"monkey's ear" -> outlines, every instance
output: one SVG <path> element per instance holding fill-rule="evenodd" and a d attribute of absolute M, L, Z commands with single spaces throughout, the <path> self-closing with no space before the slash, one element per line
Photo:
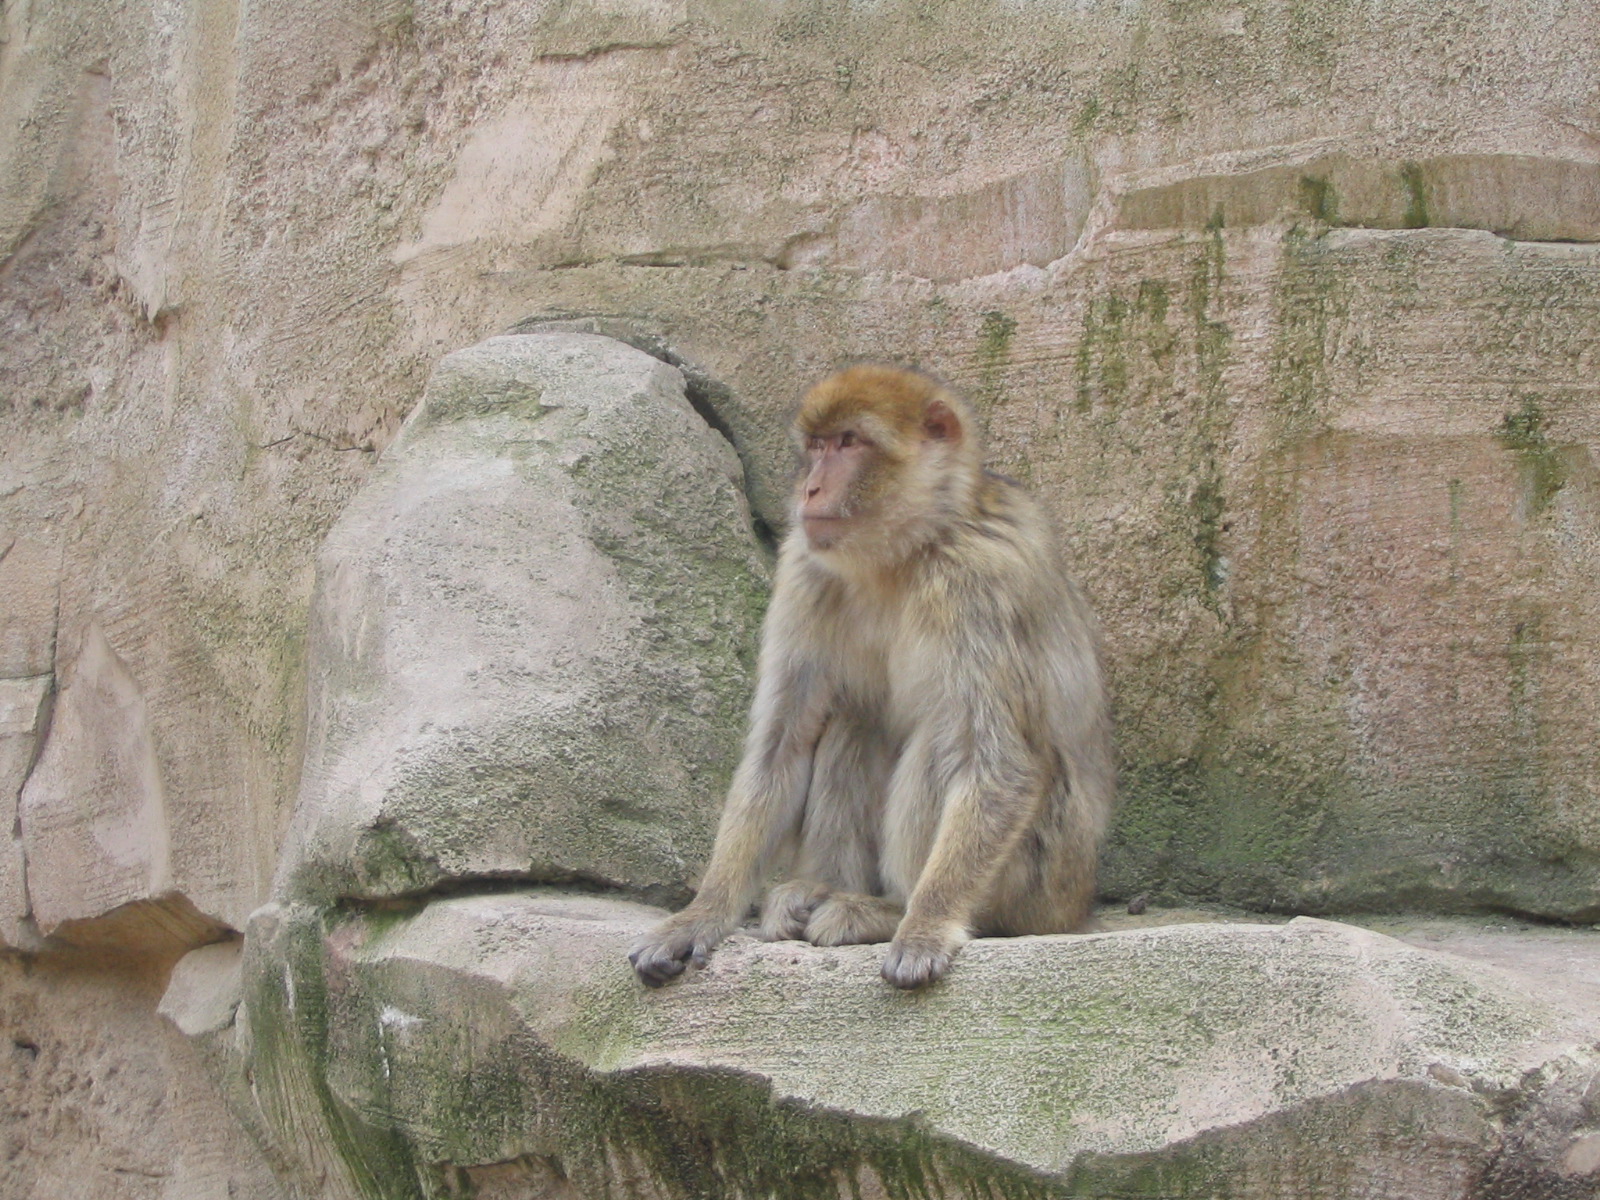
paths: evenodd
<path fill-rule="evenodd" d="M 954 409 L 940 399 L 933 399 L 928 405 L 923 418 L 923 431 L 928 440 L 948 442 L 953 445 L 959 444 L 964 438 L 964 429 L 961 417 Z"/>

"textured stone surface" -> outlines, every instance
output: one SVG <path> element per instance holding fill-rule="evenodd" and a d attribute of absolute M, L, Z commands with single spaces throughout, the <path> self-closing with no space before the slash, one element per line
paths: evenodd
<path fill-rule="evenodd" d="M 103 915 L 122 905 L 163 895 L 171 886 L 171 844 L 165 791 L 150 731 L 145 698 L 99 629 L 94 627 L 63 686 L 48 739 L 20 800 L 20 823 L 29 869 L 29 899 L 34 916 L 46 934 L 64 921 Z"/>
<path fill-rule="evenodd" d="M 668 352 L 698 380 L 743 457 L 757 519 L 777 522 L 789 463 L 782 416 L 807 381 L 848 357 L 919 361 L 975 395 L 1003 469 L 1028 481 L 1057 515 L 1105 626 L 1125 765 L 1124 802 L 1103 878 L 1109 890 L 1291 909 L 1478 908 L 1594 918 L 1600 827 L 1597 709 L 1596 153 L 1600 18 L 1591 0 L 1328 2 L 946 4 L 527 3 L 523 0 L 32 0 L 0 7 L 0 680 L 64 700 L 75 679 L 118 680 L 0 742 L 0 938 L 32 944 L 24 879 L 78 944 L 173 948 L 240 927 L 268 894 L 301 776 L 306 619 L 319 547 L 448 352 L 523 324 L 584 321 Z M 562 1194 L 560 1177 L 534 1158 L 473 1169 L 482 1195 Z M 98 1144 L 91 1109 L 52 1132 L 62 1150 Z M 41 819 L 31 832 L 11 808 L 30 770 Z M 163 838 L 126 822 L 158 808 L 167 831 Z M 138 744 L 152 775 L 107 751 Z"/>
<path fill-rule="evenodd" d="M 27 921 L 29 910 L 26 882 L 26 862 L 19 833 L 18 802 L 22 788 L 32 768 L 49 708 L 52 678 L 47 674 L 24 679 L 0 679 L 0 946 L 28 945 L 34 935 Z"/>
<path fill-rule="evenodd" d="M 228 1112 L 194 1045 L 154 1011 L 170 961 L 152 964 L 98 955 L 24 963 L 12 957 L 0 957 L 0 1195 L 25 1200 L 296 1200 L 275 1178 L 259 1150 Z"/>
<path fill-rule="evenodd" d="M 722 385 L 718 411 L 745 461 L 757 517 L 776 523 L 789 464 L 782 414 L 808 380 L 845 357 L 918 360 L 978 398 L 1003 469 L 1029 480 L 1059 517 L 1106 628 L 1128 786 L 1106 878 L 1110 889 L 1329 911 L 1402 903 L 1589 917 L 1596 883 L 1595 518 L 1595 94 L 1600 27 L 1591 4 L 1500 0 L 1459 12 L 1417 0 L 1394 4 L 911 6 L 525 5 L 345 0 L 246 7 L 39 2 L 7 8 L 0 131 L 0 318 L 13 333 L 3 375 L 0 577 L 13 597 L 26 543 L 28 604 L 0 612 L 0 641 L 66 673 L 97 628 L 141 692 L 173 829 L 172 885 L 203 911 L 236 928 L 267 892 L 299 775 L 304 620 L 317 547 L 447 352 L 525 321 L 591 315 L 631 324 Z"/>
<path fill-rule="evenodd" d="M 731 447 L 692 410 L 679 370 L 611 339 L 581 333 L 499 337 L 442 360 L 423 402 L 330 534 L 322 555 L 309 644 L 310 715 L 302 793 L 280 870 L 284 894 L 321 901 L 400 894 L 473 878 L 581 879 L 663 896 L 686 896 L 691 873 L 702 866 L 741 738 L 767 576 L 740 490 L 741 470 Z"/>
<path fill-rule="evenodd" d="M 1539 980 L 1353 927 L 1301 918 L 1286 925 L 1190 924 L 1071 937 L 982 940 L 969 944 L 947 982 L 922 993 L 897 993 L 877 977 L 881 946 L 832 949 L 735 939 L 679 984 L 649 992 L 632 978 L 622 952 L 657 913 L 610 899 L 508 894 L 434 902 L 413 918 L 320 918 L 309 909 L 263 909 L 251 928 L 243 994 L 253 1070 L 269 1124 L 286 1143 L 321 1145 L 320 1155 L 394 1193 L 518 1159 L 592 1197 L 632 1181 L 642 1196 L 836 1195 L 854 1179 L 871 1195 L 915 1194 L 920 1179 L 939 1195 L 1342 1197 L 1445 1197 L 1589 1194 L 1600 1178 L 1582 1162 L 1593 1121 L 1577 1101 L 1596 1080 L 1594 997 L 1544 992 Z M 1600 960 L 1592 939 L 1574 938 L 1563 951 L 1593 972 Z M 1502 1191 L 1541 1181 L 1557 1191 Z"/>
<path fill-rule="evenodd" d="M 60 550 L 30 538 L 7 538 L 0 534 L 0 594 L 6 601 L 0 612 L 0 679 L 22 679 L 49 675 L 53 668 Z"/>

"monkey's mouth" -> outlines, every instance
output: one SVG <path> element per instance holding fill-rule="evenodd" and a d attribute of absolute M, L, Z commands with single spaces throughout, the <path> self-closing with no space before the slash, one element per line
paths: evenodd
<path fill-rule="evenodd" d="M 802 522 L 808 541 L 815 547 L 826 548 L 839 540 L 850 526 L 847 518 L 835 516 L 804 516 Z"/>

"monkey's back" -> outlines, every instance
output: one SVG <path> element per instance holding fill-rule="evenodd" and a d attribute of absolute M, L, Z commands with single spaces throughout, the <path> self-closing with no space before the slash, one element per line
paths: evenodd
<path fill-rule="evenodd" d="M 1026 739 L 1046 782 L 1037 815 L 998 877 L 989 910 L 979 922 L 980 933 L 1014 934 L 1068 932 L 1084 927 L 1092 904 L 1098 855 L 1115 798 L 1116 776 L 1109 705 L 1104 682 L 1097 623 L 1083 592 L 1069 573 L 1054 526 L 1035 499 L 1016 482 L 987 472 L 976 495 L 972 520 L 956 526 L 947 559 L 950 570 L 961 573 L 958 589 L 969 618 L 981 632 L 965 650 L 994 659 L 990 676 L 1006 702 L 1021 708 Z"/>

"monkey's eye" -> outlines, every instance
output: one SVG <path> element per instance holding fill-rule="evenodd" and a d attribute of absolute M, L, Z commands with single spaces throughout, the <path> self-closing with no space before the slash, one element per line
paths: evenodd
<path fill-rule="evenodd" d="M 860 440 L 855 432 L 847 430 L 839 435 L 839 443 L 842 448 L 849 447 L 856 445 Z"/>
<path fill-rule="evenodd" d="M 805 440 L 805 444 L 807 452 L 819 453 L 824 449 L 825 441 L 822 437 L 814 435 L 808 435 Z"/>

